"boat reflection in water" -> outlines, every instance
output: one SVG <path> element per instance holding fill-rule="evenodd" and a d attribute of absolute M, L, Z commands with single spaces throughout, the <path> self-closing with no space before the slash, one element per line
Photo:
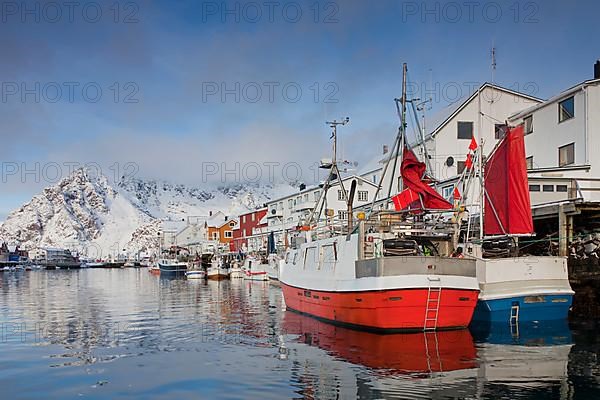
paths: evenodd
<path fill-rule="evenodd" d="M 477 344 L 477 350 L 480 367 L 479 375 L 480 383 L 500 384 L 515 388 L 530 389 L 550 388 L 555 385 L 561 390 L 567 390 L 568 365 L 570 352 L 573 346 L 571 333 L 566 319 L 541 323 L 522 323 L 512 326 L 505 323 L 491 323 L 475 324 L 469 327 Z"/>
<path fill-rule="evenodd" d="M 472 369 L 476 367 L 476 351 L 471 333 L 467 330 L 388 334 L 379 334 L 345 328 L 329 324 L 303 315 L 288 311 L 284 315 L 283 330 L 288 334 L 299 335 L 298 341 L 309 345 L 318 347 L 326 351 L 331 355 L 352 363 L 374 369 L 387 371 L 391 374 L 400 373 L 410 374 L 414 373 L 419 374 L 437 372 L 448 372 L 457 370 Z"/>
<path fill-rule="evenodd" d="M 547 324 L 526 324 L 513 329 L 507 324 L 484 324 L 465 330 L 381 335 L 339 327 L 289 311 L 284 313 L 283 331 L 293 337 L 285 344 L 292 360 L 297 363 L 296 380 L 303 388 L 303 394 L 327 394 L 326 388 L 331 386 L 332 379 L 339 384 L 337 394 L 345 393 L 350 396 L 360 393 L 361 398 L 401 397 L 414 398 L 448 397 L 463 398 L 514 398 L 570 392 L 567 367 L 572 344 L 570 331 L 566 321 L 557 321 Z M 356 366 L 349 369 L 340 365 L 317 361 L 323 356 L 333 357 L 341 362 L 349 362 Z M 305 349 L 294 350 L 294 343 L 304 344 L 326 351 L 320 355 Z M 363 368 L 370 372 L 366 377 Z"/>

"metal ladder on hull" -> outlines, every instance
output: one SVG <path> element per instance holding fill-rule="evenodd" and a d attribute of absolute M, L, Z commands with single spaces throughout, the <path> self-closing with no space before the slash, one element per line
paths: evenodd
<path fill-rule="evenodd" d="M 514 302 L 511 307 L 510 314 L 509 324 L 510 324 L 511 335 L 514 337 L 518 337 L 519 335 L 519 317 L 520 307 L 518 302 Z"/>
<path fill-rule="evenodd" d="M 439 277 L 428 277 L 429 283 L 428 291 L 424 324 L 424 330 L 426 331 L 433 330 L 437 329 L 440 301 L 442 289 L 441 286 L 441 281 Z M 437 282 L 437 286 L 433 285 Z"/>

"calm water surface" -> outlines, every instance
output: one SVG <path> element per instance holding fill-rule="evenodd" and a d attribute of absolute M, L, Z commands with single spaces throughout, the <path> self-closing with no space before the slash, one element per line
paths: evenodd
<path fill-rule="evenodd" d="M 0 398 L 144 398 L 269 399 L 298 398 L 310 399 L 459 398 L 522 399 L 530 398 L 600 399 L 600 340 L 593 325 L 569 325 L 565 324 L 522 326 L 512 330 L 503 326 L 484 326 L 468 331 L 382 336 L 335 327 L 285 310 L 281 291 L 275 284 L 243 281 L 206 282 L 159 278 L 142 269 L 0 272 Z"/>

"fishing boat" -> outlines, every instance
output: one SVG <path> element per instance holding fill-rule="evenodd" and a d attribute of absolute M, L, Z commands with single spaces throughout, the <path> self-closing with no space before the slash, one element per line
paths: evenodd
<path fill-rule="evenodd" d="M 222 257 L 221 256 L 217 256 L 212 258 L 210 267 L 208 267 L 207 272 L 207 278 L 211 280 L 221 280 L 228 279 L 230 274 L 229 270 L 226 266 Z"/>
<path fill-rule="evenodd" d="M 229 274 L 230 279 L 243 279 L 245 276 L 244 270 L 240 267 L 239 263 L 237 261 L 232 264 L 231 265 L 230 272 L 230 276 Z"/>
<path fill-rule="evenodd" d="M 330 171 L 323 185 L 321 196 L 306 222 L 292 239 L 279 275 L 287 308 L 323 320 L 349 327 L 379 332 L 421 331 L 466 328 L 470 323 L 479 293 L 475 260 L 451 257 L 449 251 L 455 238 L 453 225 L 440 216 L 453 212 L 453 206 L 431 187 L 425 179 L 425 166 L 407 146 L 405 138 L 406 120 L 406 81 L 404 78 L 402 100 L 395 100 L 402 120 L 393 146 L 396 157 L 387 159 L 372 205 L 366 212 L 356 213 L 356 227 L 354 221 L 353 199 L 358 181 L 352 180 L 349 192 L 345 188 L 336 160 L 337 126 L 346 124 L 350 120 L 327 122 L 332 129 L 333 155 L 331 162 L 323 166 Z M 408 210 L 398 207 L 390 208 L 391 199 L 385 198 L 376 207 L 375 202 L 384 182 L 396 183 L 392 167 L 392 179 L 384 181 L 391 159 L 396 160 L 402 148 L 401 182 L 406 191 L 394 204 L 410 195 L 415 197 Z M 337 182 L 348 207 L 348 218 L 337 221 L 324 210 L 327 192 Z"/>
<path fill-rule="evenodd" d="M 160 270 L 161 275 L 166 274 L 179 275 L 183 275 L 187 270 L 187 263 L 182 261 L 178 261 L 177 259 L 169 258 L 164 258 L 158 260 L 158 266 Z"/>
<path fill-rule="evenodd" d="M 205 271 L 201 269 L 193 269 L 185 272 L 185 275 L 187 279 L 206 279 L 207 275 L 206 271 Z"/>
<path fill-rule="evenodd" d="M 279 280 L 279 273 L 280 267 L 283 262 L 283 258 L 275 254 L 271 254 L 268 259 L 268 263 L 265 267 L 270 280 Z"/>
<path fill-rule="evenodd" d="M 244 262 L 243 268 L 245 280 L 262 281 L 269 281 L 269 276 L 267 272 L 268 265 L 265 260 L 258 258 L 248 256 Z"/>
<path fill-rule="evenodd" d="M 574 292 L 570 286 L 566 257 L 528 255 L 518 244 L 534 235 L 525 153 L 524 130 L 521 124 L 517 127 L 506 127 L 505 137 L 499 141 L 483 164 L 478 154 L 481 147 L 474 139 L 470 147 L 473 151 L 472 158 L 481 163 L 480 172 L 484 179 L 478 179 L 480 195 L 479 208 L 483 210 L 483 218 L 477 217 L 480 226 L 476 236 L 468 227 L 477 224 L 467 223 L 466 238 L 466 254 L 477 260 L 477 276 L 481 291 L 473 321 L 495 321 L 513 324 L 520 322 L 545 321 L 567 318 Z M 474 169 L 466 172 L 469 176 L 467 180 L 476 178 Z"/>
<path fill-rule="evenodd" d="M 157 263 L 149 267 L 149 272 L 154 275 L 160 275 L 160 269 Z"/>
<path fill-rule="evenodd" d="M 185 273 L 186 279 L 206 279 L 207 275 L 206 271 L 202 264 L 201 260 L 198 256 L 194 261 L 192 261 L 188 264 L 188 268 Z"/>

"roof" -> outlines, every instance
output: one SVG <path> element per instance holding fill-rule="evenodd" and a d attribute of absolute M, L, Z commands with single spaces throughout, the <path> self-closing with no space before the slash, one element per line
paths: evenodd
<path fill-rule="evenodd" d="M 275 203 L 296 197 L 316 190 L 320 190 L 322 188 L 319 186 L 312 186 L 303 190 L 283 197 L 277 198 L 267 202 L 267 204 L 271 204 Z M 375 187 L 378 185 L 373 183 L 359 175 L 354 174 L 342 177 L 342 183 L 352 179 L 357 179 Z M 338 184 L 337 179 L 332 185 L 333 188 Z"/>
<path fill-rule="evenodd" d="M 513 120 L 521 118 L 538 110 L 563 99 L 564 98 L 570 96 L 575 93 L 582 90 L 588 86 L 600 84 L 600 79 L 591 79 L 578 84 L 539 104 L 533 106 L 509 116 L 509 120 Z"/>
<path fill-rule="evenodd" d="M 488 87 L 494 89 L 498 90 L 517 96 L 541 103 L 544 100 L 539 98 L 506 88 L 492 83 L 486 82 L 479 88 L 469 95 L 464 96 L 446 107 L 433 117 L 433 121 L 430 120 L 428 123 L 433 129 L 427 131 L 425 140 L 428 140 L 435 136 L 449 121 L 472 101 L 477 97 L 478 93 Z"/>

